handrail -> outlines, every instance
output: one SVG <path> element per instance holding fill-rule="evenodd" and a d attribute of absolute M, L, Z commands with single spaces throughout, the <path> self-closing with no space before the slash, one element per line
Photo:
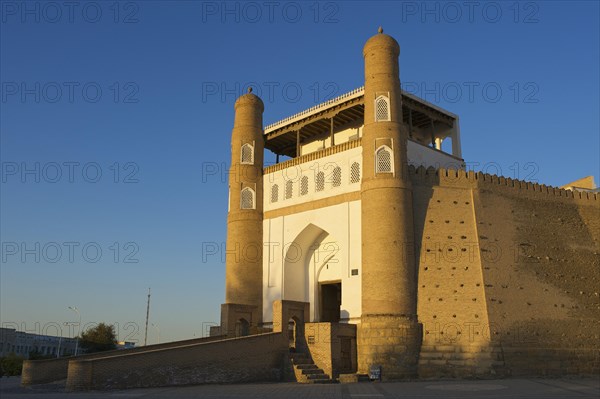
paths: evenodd
<path fill-rule="evenodd" d="M 339 101 L 347 99 L 350 97 L 355 96 L 359 97 L 360 95 L 364 94 L 364 85 L 358 88 L 322 103 L 316 105 L 300 112 L 265 126 L 264 129 L 265 132 L 270 129 L 274 128 L 276 126 L 283 125 L 288 123 L 292 120 L 306 115 L 314 112 L 321 109 L 326 108 Z"/>

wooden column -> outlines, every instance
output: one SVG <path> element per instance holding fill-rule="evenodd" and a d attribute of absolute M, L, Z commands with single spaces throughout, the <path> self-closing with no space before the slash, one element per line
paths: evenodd
<path fill-rule="evenodd" d="M 334 117 L 333 115 L 330 119 L 330 132 L 331 142 L 331 146 L 333 146 L 335 145 L 334 130 Z"/>
<path fill-rule="evenodd" d="M 301 150 L 300 145 L 300 129 L 296 131 L 296 157 L 299 157 L 300 155 Z"/>
<path fill-rule="evenodd" d="M 435 137 L 434 122 L 433 118 L 430 118 L 431 128 L 431 144 L 435 149 Z"/>
<path fill-rule="evenodd" d="M 412 132 L 413 130 L 412 113 L 412 109 L 409 108 L 409 137 L 412 138 L 413 136 Z"/>

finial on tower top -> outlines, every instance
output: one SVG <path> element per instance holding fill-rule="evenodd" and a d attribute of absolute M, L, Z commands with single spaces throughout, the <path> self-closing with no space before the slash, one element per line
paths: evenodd
<path fill-rule="evenodd" d="M 247 91 L 248 93 L 252 93 L 252 89 L 253 91 L 252 87 L 248 87 Z"/>
<path fill-rule="evenodd" d="M 381 33 L 379 34 L 383 33 L 383 29 L 380 25 L 379 27 L 378 29 L 378 33 Z"/>

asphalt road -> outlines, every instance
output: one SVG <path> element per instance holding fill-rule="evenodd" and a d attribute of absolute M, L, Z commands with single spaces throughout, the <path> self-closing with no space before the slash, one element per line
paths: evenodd
<path fill-rule="evenodd" d="M 447 399 L 478 398 L 532 398 L 547 399 L 570 398 L 600 398 L 600 375 L 599 378 L 571 379 L 515 379 L 493 380 L 461 380 L 376 383 L 310 385 L 291 383 L 222 385 L 209 385 L 123 390 L 103 392 L 99 391 L 68 393 L 64 392 L 64 384 L 52 384 L 26 388 L 21 387 L 19 377 L 0 378 L 0 399 L 23 399 L 27 398 L 52 399 L 138 398 L 158 399 L 197 398 L 223 399 L 244 398 L 270 398 L 274 399 L 319 398 L 365 399 L 406 398 L 443 398 Z"/>

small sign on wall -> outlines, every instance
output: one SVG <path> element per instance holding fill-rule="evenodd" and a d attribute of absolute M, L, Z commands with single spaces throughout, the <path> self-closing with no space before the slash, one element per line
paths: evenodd
<path fill-rule="evenodd" d="M 379 365 L 372 365 L 369 370 L 369 376 L 370 380 L 374 380 L 381 381 L 382 367 Z"/>

